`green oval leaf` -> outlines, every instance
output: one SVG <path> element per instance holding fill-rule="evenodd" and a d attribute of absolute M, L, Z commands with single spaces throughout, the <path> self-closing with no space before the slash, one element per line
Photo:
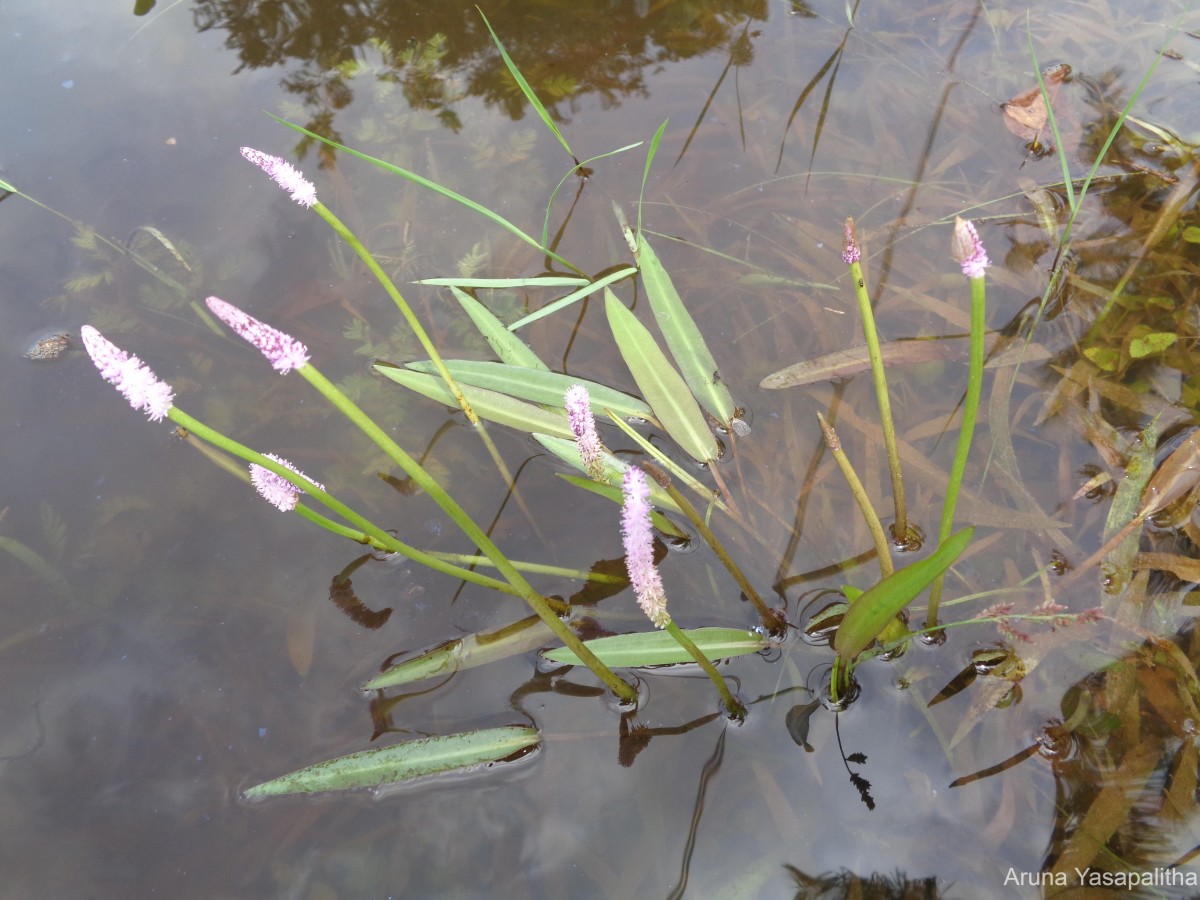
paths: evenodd
<path fill-rule="evenodd" d="M 650 333 L 610 290 L 605 289 L 606 310 L 611 330 L 623 358 L 645 399 L 666 431 L 678 445 L 696 460 L 706 462 L 718 456 L 718 445 L 706 422 L 696 401 L 682 378 L 671 365 Z"/>
<path fill-rule="evenodd" d="M 719 380 L 718 367 L 696 323 L 685 307 L 668 274 L 643 234 L 639 234 L 637 258 L 650 305 L 668 348 L 684 379 L 699 402 L 718 422 L 728 427 L 735 413 L 735 403 L 727 387 Z"/>
<path fill-rule="evenodd" d="M 550 411 L 503 394 L 470 385 L 459 386 L 471 406 L 480 417 L 518 430 L 548 434 L 573 439 L 574 435 L 569 426 L 565 413 Z M 425 396 L 449 406 L 457 407 L 457 403 L 441 378 L 378 362 L 373 367 L 386 377 Z"/>
<path fill-rule="evenodd" d="M 603 385 L 556 372 L 516 367 L 495 362 L 467 360 L 446 360 L 445 365 L 456 381 L 462 384 L 476 386 L 538 404 L 563 409 L 565 392 L 574 384 L 583 384 L 589 392 L 590 404 L 594 415 L 602 416 L 606 407 L 624 418 L 653 419 L 653 412 L 642 400 Z M 420 361 L 407 364 L 408 369 L 428 374 L 437 374 L 432 361 Z"/>
<path fill-rule="evenodd" d="M 451 291 L 501 361 L 511 366 L 548 370 L 548 366 L 520 339 L 507 329 L 500 320 L 475 298 L 458 288 L 451 285 Z"/>
<path fill-rule="evenodd" d="M 525 726 L 510 726 L 417 740 L 387 747 L 360 752 L 324 761 L 252 787 L 243 793 L 247 799 L 290 794 L 380 787 L 430 775 L 469 768 L 501 760 L 519 751 L 536 745 L 540 741 L 536 729 Z"/>
<path fill-rule="evenodd" d="M 853 661 L 883 631 L 898 612 L 914 599 L 961 555 L 973 536 L 974 525 L 952 535 L 927 558 L 898 570 L 863 593 L 850 605 L 834 638 L 834 648 L 842 660 Z"/>
<path fill-rule="evenodd" d="M 1146 357 L 1164 351 L 1176 343 L 1179 337 L 1175 333 L 1161 332 L 1151 332 L 1131 340 L 1129 352 L 1131 357 L 1137 359 Z"/>
<path fill-rule="evenodd" d="M 585 641 L 585 645 L 604 663 L 610 667 L 641 667 L 695 662 L 693 657 L 685 650 L 665 630 L 611 636 Z M 715 660 L 759 652 L 768 646 L 767 638 L 755 632 L 732 628 L 705 627 L 683 631 L 708 659 Z M 578 665 L 578 658 L 566 647 L 541 653 L 549 661 L 565 664 Z"/>

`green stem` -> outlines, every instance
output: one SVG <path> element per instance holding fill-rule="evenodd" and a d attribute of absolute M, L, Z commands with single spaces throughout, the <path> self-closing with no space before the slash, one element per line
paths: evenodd
<path fill-rule="evenodd" d="M 322 203 L 318 200 L 312 207 L 356 253 L 392 299 L 465 414 L 474 426 L 480 424 L 478 418 L 445 364 L 440 354 L 408 303 L 374 257 L 351 230 Z"/>
<path fill-rule="evenodd" d="M 665 629 L 692 657 L 713 682 L 717 689 L 727 712 L 736 719 L 741 720 L 745 718 L 746 712 L 745 707 L 735 699 L 724 679 L 712 663 L 695 644 L 672 620 L 668 618 Z"/>
<path fill-rule="evenodd" d="M 970 338 L 968 361 L 968 382 L 963 407 L 963 418 L 948 481 L 947 490 L 938 532 L 938 544 L 943 544 L 950 535 L 953 527 L 957 502 L 973 438 L 982 391 L 985 333 L 986 289 L 985 276 L 969 278 L 971 294 Z M 932 582 L 925 628 L 936 628 L 938 611 L 944 580 L 944 573 Z"/>
<path fill-rule="evenodd" d="M 712 550 L 756 609 L 764 628 L 773 633 L 778 631 L 782 626 L 780 618 L 765 602 L 695 508 L 684 494 L 672 483 L 668 481 L 665 485 L 659 482 Z"/>
<path fill-rule="evenodd" d="M 613 692 L 625 702 L 636 702 L 636 691 L 608 668 L 588 649 L 573 631 L 555 615 L 547 599 L 533 589 L 491 539 L 427 472 L 423 467 L 398 445 L 369 417 L 311 364 L 307 364 L 296 370 L 335 407 L 379 446 L 412 480 L 417 486 L 424 490 L 472 541 L 547 625 Z"/>
<path fill-rule="evenodd" d="M 353 530 L 297 505 L 296 512 L 328 530 L 341 536 L 391 552 L 397 552 L 429 568 L 457 578 L 517 596 L 522 596 L 520 590 L 509 584 L 454 565 L 400 541 L 326 492 L 310 480 L 297 474 L 269 458 L 211 428 L 174 406 L 168 412 L 168 417 L 193 435 L 239 458 L 267 469 L 284 478 L 355 526 Z"/>
<path fill-rule="evenodd" d="M 840 439 L 832 425 L 830 425 L 821 412 L 817 412 L 818 418 L 825 442 L 849 487 L 872 536 L 880 566 L 882 579 L 892 575 L 894 570 L 890 547 L 882 525 L 859 478 L 841 446 Z"/>
<path fill-rule="evenodd" d="M 908 544 L 908 525 L 906 499 L 886 377 L 870 299 L 866 289 L 861 264 L 856 261 L 849 264 L 854 283 L 863 330 L 867 344 L 893 490 L 896 520 L 893 529 L 893 536 L 896 542 L 902 544 Z"/>

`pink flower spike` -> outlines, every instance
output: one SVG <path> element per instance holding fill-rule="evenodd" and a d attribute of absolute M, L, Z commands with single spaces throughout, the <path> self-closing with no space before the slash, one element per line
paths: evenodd
<path fill-rule="evenodd" d="M 90 325 L 81 327 L 82 342 L 103 378 L 118 389 L 135 410 L 144 411 L 152 421 L 160 421 L 167 415 L 173 404 L 173 391 L 169 384 L 159 380 L 148 366 L 144 365 L 138 358 L 122 351 L 101 335 L 99 331 Z"/>
<path fill-rule="evenodd" d="M 657 628 L 664 628 L 670 622 L 665 591 L 653 557 L 653 538 L 650 521 L 649 488 L 645 474 L 641 469 L 631 465 L 626 470 L 623 477 L 624 502 L 622 516 L 622 530 L 627 570 L 641 609 Z"/>
<path fill-rule="evenodd" d="M 853 218 L 848 217 L 845 222 L 844 233 L 844 247 L 842 255 L 844 261 L 847 265 L 851 265 L 860 261 L 861 257 L 861 251 L 855 237 L 854 224 Z"/>
<path fill-rule="evenodd" d="M 956 216 L 952 244 L 952 256 L 960 264 L 963 274 L 969 278 L 982 278 L 990 262 L 982 242 L 972 222 Z"/>
<path fill-rule="evenodd" d="M 307 347 L 299 341 L 247 314 L 220 298 L 212 296 L 205 301 L 213 313 L 242 337 L 262 352 L 275 369 L 282 374 L 303 367 L 309 360 Z"/>
<path fill-rule="evenodd" d="M 292 511 L 297 507 L 302 490 L 289 480 L 257 464 L 251 464 L 249 468 L 252 483 L 262 497 L 282 511 Z M 307 478 L 304 474 L 290 462 L 273 454 L 263 454 L 268 458 L 301 476 Z M 324 485 L 313 481 L 317 487 L 324 491 Z"/>
<path fill-rule="evenodd" d="M 596 481 L 604 481 L 603 445 L 598 435 L 587 389 L 581 384 L 575 384 L 566 391 L 565 398 L 565 406 L 570 426 L 575 437 L 581 460 L 589 476 Z"/>
<path fill-rule="evenodd" d="M 243 147 L 240 152 L 245 158 L 259 167 L 281 187 L 288 191 L 294 201 L 307 208 L 311 208 L 317 199 L 314 185 L 306 179 L 294 166 L 282 159 L 248 147 Z"/>

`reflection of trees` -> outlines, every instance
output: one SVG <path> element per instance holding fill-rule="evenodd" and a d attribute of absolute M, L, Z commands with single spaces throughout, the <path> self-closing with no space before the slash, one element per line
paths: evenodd
<path fill-rule="evenodd" d="M 379 63 L 375 77 L 399 83 L 411 107 L 435 111 L 446 127 L 459 127 L 454 105 L 460 98 L 473 95 L 517 120 L 524 115 L 526 100 L 511 80 L 473 3 L 432 3 L 413 0 L 360 0 L 339 4 L 245 0 L 197 0 L 193 15 L 198 30 L 226 29 L 226 46 L 238 52 L 241 68 L 287 65 L 293 69 L 282 82 L 311 109 L 310 128 L 332 136 L 334 113 L 353 102 L 347 72 L 370 56 Z M 618 104 L 623 95 L 647 93 L 644 72 L 648 68 L 729 45 L 747 19 L 766 19 L 766 0 L 672 0 L 648 10 L 645 4 L 611 0 L 580 5 L 488 11 L 497 34 L 553 116 L 562 121 L 589 94 L 597 95 L 605 107 Z"/>

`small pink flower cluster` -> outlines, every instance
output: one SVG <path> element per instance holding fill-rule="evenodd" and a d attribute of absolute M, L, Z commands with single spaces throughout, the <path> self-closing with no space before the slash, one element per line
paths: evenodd
<path fill-rule="evenodd" d="M 272 178 L 278 185 L 288 191 L 294 201 L 307 208 L 311 208 L 317 200 L 315 186 L 303 177 L 301 173 L 289 163 L 282 159 L 248 147 L 244 147 L 240 149 L 243 157 L 256 165 Z"/>
<path fill-rule="evenodd" d="M 296 509 L 302 490 L 289 480 L 257 464 L 251 464 L 249 468 L 252 484 L 263 498 L 282 511 L 290 511 Z M 268 452 L 265 456 L 304 478 L 309 478 L 289 461 Z M 324 485 L 313 481 L 317 487 L 324 491 Z"/>
<path fill-rule="evenodd" d="M 653 538 L 650 519 L 649 488 L 644 471 L 632 465 L 625 470 L 623 481 L 624 503 L 622 517 L 622 528 L 627 570 L 641 608 L 657 628 L 664 628 L 670 622 L 665 591 L 653 557 Z"/>
<path fill-rule="evenodd" d="M 588 474 L 593 480 L 602 481 L 604 476 L 604 468 L 603 459 L 604 447 L 598 435 L 587 389 L 583 384 L 575 384 L 565 393 L 565 406 L 570 426 L 575 437 L 581 460 Z"/>
<path fill-rule="evenodd" d="M 952 244 L 952 254 L 955 260 L 960 263 L 964 275 L 969 278 L 983 277 L 990 262 L 982 242 L 973 223 L 956 216 Z"/>
<path fill-rule="evenodd" d="M 81 327 L 82 342 L 103 378 L 118 389 L 135 410 L 144 411 L 152 421 L 160 421 L 167 415 L 173 404 L 174 396 L 170 385 L 159 380 L 150 368 L 142 363 L 140 359 L 121 350 L 101 335 L 100 331 L 89 325 Z"/>
<path fill-rule="evenodd" d="M 1013 613 L 1014 603 L 998 603 L 982 611 L 979 618 L 994 619 L 997 630 L 1001 636 L 1015 643 L 1031 643 L 1034 639 L 1029 633 L 1019 630 L 1013 625 L 1011 620 L 1017 618 L 1048 619 L 1052 630 L 1064 627 L 1093 623 L 1099 621 L 1103 614 L 1101 608 L 1093 608 L 1077 613 L 1068 613 L 1066 607 L 1048 598 L 1036 607 L 1026 616 L 1018 616 Z"/>
<path fill-rule="evenodd" d="M 209 309 L 238 334 L 262 352 L 275 369 L 281 373 L 300 368 L 309 362 L 308 349 L 303 343 L 247 314 L 222 299 L 213 296 L 206 299 Z"/>

